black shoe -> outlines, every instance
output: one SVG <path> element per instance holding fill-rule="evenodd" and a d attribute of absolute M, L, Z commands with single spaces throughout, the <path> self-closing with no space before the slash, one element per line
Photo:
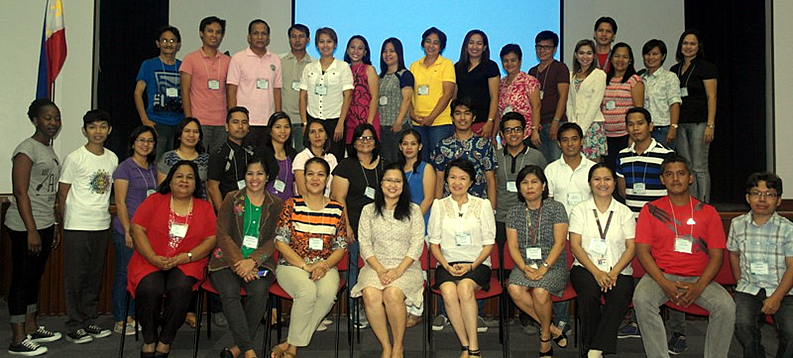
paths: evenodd
<path fill-rule="evenodd" d="M 155 357 L 155 353 L 153 352 L 145 352 L 141 351 L 140 354 L 140 358 L 153 358 Z"/>
<path fill-rule="evenodd" d="M 228 348 L 224 348 L 220 353 L 220 357 L 223 358 L 234 358 L 234 356 L 230 349 Z"/>
<path fill-rule="evenodd" d="M 553 357 L 553 347 L 552 344 L 549 350 L 545 352 L 539 351 L 539 355 L 538 355 L 540 358 L 545 357 Z M 552 339 L 544 340 L 542 338 L 540 339 L 542 343 L 550 342 L 551 340 Z"/>
<path fill-rule="evenodd" d="M 170 352 L 164 352 L 166 353 L 160 352 L 156 352 L 155 350 L 153 358 L 166 358 L 168 357 Z"/>
<path fill-rule="evenodd" d="M 552 338 L 558 347 L 563 349 L 567 347 L 569 343 L 568 337 L 564 331 L 562 331 L 559 336 L 555 337 Z M 559 343 L 563 340 L 565 341 L 565 342 L 564 346 Z"/>

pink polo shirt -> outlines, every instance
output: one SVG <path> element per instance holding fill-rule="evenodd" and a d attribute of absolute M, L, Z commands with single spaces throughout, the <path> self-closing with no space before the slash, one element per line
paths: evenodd
<path fill-rule="evenodd" d="M 189 92 L 192 117 L 198 118 L 202 125 L 220 126 L 225 124 L 227 111 L 226 90 L 226 79 L 231 58 L 219 51 L 214 58 L 209 57 L 201 48 L 189 54 L 183 60 L 179 71 L 191 76 L 191 83 Z M 210 89 L 210 84 L 217 85 L 216 89 Z"/>
<path fill-rule="evenodd" d="M 236 95 L 237 105 L 246 107 L 249 111 L 250 124 L 256 126 L 264 126 L 268 124 L 269 117 L 275 112 L 273 89 L 282 87 L 281 61 L 279 56 L 268 50 L 263 57 L 259 57 L 249 47 L 232 55 L 228 72 L 227 83 L 238 86 Z"/>

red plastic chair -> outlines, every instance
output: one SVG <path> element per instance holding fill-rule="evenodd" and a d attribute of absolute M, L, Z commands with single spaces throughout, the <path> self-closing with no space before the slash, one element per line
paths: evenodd
<path fill-rule="evenodd" d="M 200 333 L 202 325 L 202 320 L 203 314 L 202 310 L 204 297 L 209 298 L 209 294 L 220 295 L 208 278 L 199 286 L 198 293 L 197 314 L 195 338 L 195 343 L 197 347 L 200 337 Z M 211 339 L 211 318 L 212 312 L 208 307 L 207 312 L 208 325 L 207 326 L 207 338 Z M 266 330 L 269 330 L 270 316 L 269 312 L 263 316 L 261 320 Z M 266 340 L 263 340 L 262 353 L 264 356 L 267 351 Z M 240 287 L 240 296 L 244 298 L 247 294 L 244 287 Z"/>

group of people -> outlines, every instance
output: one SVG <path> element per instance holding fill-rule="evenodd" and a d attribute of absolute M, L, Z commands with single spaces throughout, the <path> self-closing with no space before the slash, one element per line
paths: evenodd
<path fill-rule="evenodd" d="M 13 337 L 8 353 L 32 356 L 48 351 L 39 344 L 62 338 L 36 323 L 38 286 L 49 252 L 64 241 L 68 341 L 83 344 L 112 333 L 96 324 L 99 291 L 111 222 L 108 206 L 113 188 L 117 214 L 111 226 L 117 261 L 113 293 L 115 330 L 122 334 L 134 333 L 136 319 L 143 329 L 142 357 L 167 357 L 178 329 L 186 320 L 194 290 L 207 278 L 217 291 L 235 344 L 219 352 L 222 357 L 257 357 L 252 340 L 263 316 L 270 286 L 276 281 L 294 299 L 287 340 L 272 347 L 271 357 L 293 357 L 330 323 L 324 318 L 334 305 L 341 277 L 337 265 L 348 259 L 349 313 L 358 327 L 371 326 L 385 357 L 403 357 L 405 330 L 421 321 L 425 277 L 418 259 L 426 249 L 437 264 L 429 286 L 442 294 L 432 329 L 441 330 L 450 323 L 462 347 L 462 357 L 481 356 L 477 333 L 487 330 L 475 292 L 490 289 L 492 258 L 508 256 L 515 265 L 505 285 L 517 308 L 540 325 L 539 356 L 553 356 L 553 345 L 567 347 L 570 319 L 567 304 L 552 304 L 570 282 L 577 293 L 584 351 L 590 358 L 616 353 L 618 332 L 640 327 L 646 354 L 655 358 L 685 347 L 685 321 L 668 342 L 658 308 L 667 301 L 685 307 L 697 303 L 712 314 L 704 350 L 706 357 L 725 357 L 730 346 L 716 340 L 735 334 L 749 357 L 762 351 L 757 320 L 761 314 L 774 314 L 780 335 L 779 356 L 793 355 L 793 341 L 788 326 L 793 269 L 793 224 L 774 212 L 781 202 L 782 180 L 766 172 L 748 178 L 746 199 L 753 211 L 733 220 L 728 242 L 717 211 L 709 205 L 708 148 L 715 127 L 716 69 L 703 58 L 700 34 L 690 29 L 681 35 L 672 71 L 665 70 L 666 44 L 650 39 L 642 48 L 645 70 L 637 74 L 630 45 L 614 42 L 618 24 L 607 16 L 596 21 L 593 38 L 577 42 L 571 71 L 554 57 L 559 36 L 544 30 L 534 39 L 539 64 L 524 74 L 520 45 L 508 44 L 499 52 L 506 75 L 501 79 L 484 32 L 474 29 L 466 35 L 457 64 L 441 56 L 447 36 L 434 26 L 421 35 L 425 56 L 406 67 L 400 40 L 389 37 L 381 47 L 380 74 L 372 67 L 367 39 L 353 35 L 345 50 L 344 63 L 334 58 L 338 38 L 332 28 L 319 28 L 314 35 L 320 59 L 308 56 L 309 29 L 299 23 L 287 29 L 291 51 L 280 57 L 268 51 L 270 28 L 262 19 L 249 23 L 248 48 L 230 57 L 219 51 L 226 22 L 212 15 L 200 21 L 201 48 L 179 61 L 180 33 L 172 26 L 157 32 L 158 57 L 144 62 L 138 75 L 134 99 L 143 125 L 132 132 L 124 162 L 103 146 L 112 128 L 110 114 L 99 109 L 85 113 L 82 130 L 88 141 L 60 163 L 51 146 L 61 127 L 60 110 L 51 100 L 36 99 L 27 114 L 37 131 L 14 150 L 12 175 L 14 196 L 5 224 L 11 233 L 14 269 L 9 307 Z M 713 279 L 722 264 L 726 247 L 737 284 L 735 300 Z M 647 274 L 634 286 L 632 262 L 636 256 Z M 619 327 L 631 301 L 637 322 Z M 127 291 L 134 297 L 135 313 L 123 311 Z M 358 297 L 363 297 L 364 314 L 356 310 Z"/>

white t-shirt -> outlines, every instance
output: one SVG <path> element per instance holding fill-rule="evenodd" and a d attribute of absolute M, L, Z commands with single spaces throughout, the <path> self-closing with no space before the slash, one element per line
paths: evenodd
<path fill-rule="evenodd" d="M 460 208 L 450 195 L 442 199 L 435 199 L 431 208 L 428 226 L 428 235 L 430 244 L 439 244 L 444 258 L 449 262 L 474 262 L 481 252 L 484 245 L 495 245 L 495 219 L 491 204 L 488 199 L 482 199 L 469 194 L 468 201 Z M 490 256 L 483 262 L 486 266 L 491 267 Z"/>
<path fill-rule="evenodd" d="M 588 181 L 588 175 L 590 168 L 596 164 L 596 163 L 588 159 L 581 153 L 581 162 L 575 170 L 571 169 L 569 165 L 565 162 L 563 156 L 559 159 L 547 165 L 544 171 L 548 181 L 549 195 L 555 200 L 563 204 L 568 215 L 570 215 L 572 209 L 579 203 L 591 198 L 591 191 Z M 517 183 L 518 187 L 521 184 Z"/>
<path fill-rule="evenodd" d="M 293 174 L 298 170 L 305 171 L 305 163 L 310 159 L 314 157 L 314 155 L 308 147 L 296 155 L 295 159 L 293 160 L 292 167 Z M 338 164 L 337 160 L 334 154 L 330 153 L 326 153 L 323 158 L 328 162 L 330 169 L 330 173 L 328 173 L 328 178 L 326 186 L 325 195 L 329 197 L 332 183 L 333 177 L 332 173 L 334 169 Z M 297 186 L 297 183 L 294 184 Z"/>
<path fill-rule="evenodd" d="M 620 259 L 626 249 L 626 240 L 635 238 L 635 232 L 636 224 L 633 213 L 628 207 L 613 199 L 607 211 L 603 213 L 597 210 L 594 199 L 590 198 L 574 207 L 570 215 L 569 232 L 582 235 L 581 244 L 589 259 L 603 271 L 608 272 Z M 602 230 L 606 231 L 605 246 L 599 246 L 600 234 L 597 223 L 599 219 Z M 630 264 L 620 273 L 624 275 L 632 275 L 633 271 Z M 583 266 L 576 258 L 574 265 Z M 613 213 L 610 223 L 608 223 L 611 212 Z M 604 254 L 596 251 L 601 251 L 605 250 Z M 597 220 L 594 213 L 597 212 Z"/>
<path fill-rule="evenodd" d="M 109 200 L 111 195 L 112 175 L 118 164 L 117 156 L 105 147 L 103 155 L 96 155 L 88 151 L 85 146 L 81 147 L 69 154 L 64 161 L 59 183 L 70 184 L 71 188 L 68 193 L 64 213 L 64 229 L 71 230 L 100 231 L 109 229 L 111 218 L 109 211 Z"/>

